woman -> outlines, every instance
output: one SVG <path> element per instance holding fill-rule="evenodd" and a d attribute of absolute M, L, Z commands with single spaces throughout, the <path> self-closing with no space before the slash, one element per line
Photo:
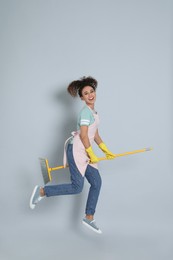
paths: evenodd
<path fill-rule="evenodd" d="M 101 186 L 101 178 L 98 169 L 97 163 L 99 162 L 99 158 L 95 154 L 92 148 L 94 140 L 99 147 L 106 155 L 107 159 L 111 159 L 115 158 L 115 154 L 111 153 L 102 140 L 99 134 L 98 129 L 99 118 L 94 106 L 96 99 L 96 94 L 97 82 L 94 78 L 90 77 L 84 77 L 80 79 L 70 83 L 67 89 L 69 93 L 73 98 L 79 96 L 86 104 L 80 112 L 78 118 L 77 126 L 77 130 L 70 139 L 67 145 L 67 150 L 64 157 L 64 165 L 66 165 L 66 156 L 71 176 L 71 184 L 47 185 L 44 187 L 37 186 L 35 187 L 30 200 L 30 206 L 33 210 L 36 205 L 42 198 L 52 196 L 72 194 L 77 194 L 81 192 L 83 188 L 84 182 L 84 176 L 90 184 L 90 188 L 86 205 L 86 209 L 85 211 L 86 215 L 82 222 L 88 227 L 94 231 L 98 233 L 102 233 L 100 229 L 98 228 L 94 219 L 94 216 L 99 195 Z"/>

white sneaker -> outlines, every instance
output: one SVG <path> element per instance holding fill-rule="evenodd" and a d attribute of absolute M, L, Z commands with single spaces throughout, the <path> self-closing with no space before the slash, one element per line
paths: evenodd
<path fill-rule="evenodd" d="M 99 233 L 100 235 L 102 232 L 97 226 L 95 220 L 90 220 L 86 218 L 84 218 L 82 222 L 83 224 L 95 232 Z"/>
<path fill-rule="evenodd" d="M 35 208 L 36 204 L 44 198 L 43 196 L 40 196 L 40 186 L 37 185 L 37 187 L 36 185 L 32 193 L 30 200 L 30 208 L 33 209 Z"/>

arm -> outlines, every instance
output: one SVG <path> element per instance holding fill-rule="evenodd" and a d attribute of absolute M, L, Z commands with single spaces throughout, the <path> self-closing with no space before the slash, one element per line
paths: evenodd
<path fill-rule="evenodd" d="M 98 130 L 99 129 L 97 129 L 94 139 L 94 140 L 98 146 L 100 143 L 103 143 L 103 141 L 100 136 Z"/>
<path fill-rule="evenodd" d="M 80 127 L 80 138 L 85 148 L 86 149 L 90 147 L 91 146 L 88 136 L 88 126 L 83 125 L 81 126 Z"/>
<path fill-rule="evenodd" d="M 99 159 L 94 153 L 91 146 L 88 135 L 88 126 L 83 125 L 83 126 L 80 127 L 80 138 L 83 144 L 88 155 L 90 159 L 90 162 L 92 163 L 96 163 L 100 160 Z"/>
<path fill-rule="evenodd" d="M 94 141 L 95 139 L 95 141 L 99 147 L 106 155 L 107 159 L 113 159 L 117 156 L 114 154 L 109 150 L 108 149 L 104 142 L 102 140 L 98 132 L 98 131 L 97 129 L 95 136 Z"/>

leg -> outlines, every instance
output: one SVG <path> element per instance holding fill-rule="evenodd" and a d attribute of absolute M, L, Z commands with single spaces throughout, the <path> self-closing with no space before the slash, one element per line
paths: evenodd
<path fill-rule="evenodd" d="M 85 176 L 90 184 L 91 185 L 88 196 L 86 207 L 86 216 L 83 220 L 83 224 L 87 226 L 87 227 L 100 234 L 102 233 L 102 232 L 96 224 L 95 220 L 94 219 L 94 215 L 96 207 L 98 200 L 99 195 L 101 186 L 101 178 L 98 170 L 93 167 L 89 165 L 88 166 L 85 175 Z"/>
<path fill-rule="evenodd" d="M 67 184 L 53 185 L 48 185 L 43 188 L 38 186 L 36 186 L 32 194 L 30 201 L 30 206 L 32 209 L 36 207 L 34 206 L 45 196 L 49 197 L 50 196 L 62 195 L 73 194 L 77 194 L 81 192 L 83 188 L 84 182 L 84 178 L 80 173 L 74 161 L 72 150 L 72 144 L 69 144 L 67 150 L 67 157 L 70 171 L 71 175 L 71 183 Z"/>
<path fill-rule="evenodd" d="M 98 170 L 93 167 L 90 165 L 88 165 L 86 171 L 85 176 L 88 181 L 90 184 L 91 185 L 90 188 L 87 201 L 86 208 L 86 217 L 87 217 L 92 220 L 93 218 L 98 200 L 99 195 L 101 187 L 101 178 Z"/>
<path fill-rule="evenodd" d="M 81 192 L 83 188 L 84 182 L 84 178 L 80 173 L 74 161 L 72 150 L 72 144 L 69 144 L 67 150 L 67 158 L 68 160 L 69 168 L 71 175 L 71 183 L 67 184 L 53 185 L 48 185 L 44 187 L 44 192 L 47 197 L 51 196 L 64 195 L 73 194 L 77 194 Z"/>

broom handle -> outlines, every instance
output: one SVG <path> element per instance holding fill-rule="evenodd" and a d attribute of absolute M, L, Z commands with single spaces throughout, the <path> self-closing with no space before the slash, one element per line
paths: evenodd
<path fill-rule="evenodd" d="M 125 156 L 138 153 L 149 151 L 150 151 L 154 148 L 149 147 L 151 148 L 146 148 L 132 151 L 128 152 L 121 153 L 119 154 L 115 154 L 116 157 L 114 158 L 118 157 Z M 50 168 L 48 169 L 51 171 L 57 170 L 65 168 L 67 167 L 62 166 L 56 166 L 58 167 Z M 99 157 L 99 161 L 105 160 L 109 160 L 105 157 L 101 157 L 100 159 Z"/>
<path fill-rule="evenodd" d="M 114 158 L 118 157 L 125 156 L 138 153 L 149 151 L 150 151 L 154 148 L 143 148 L 145 149 L 140 149 L 132 151 L 122 153 L 118 154 L 115 154 L 116 157 Z M 107 160 L 107 158 L 105 157 L 101 157 L 103 158 L 99 158 L 99 161 L 103 160 Z"/>

